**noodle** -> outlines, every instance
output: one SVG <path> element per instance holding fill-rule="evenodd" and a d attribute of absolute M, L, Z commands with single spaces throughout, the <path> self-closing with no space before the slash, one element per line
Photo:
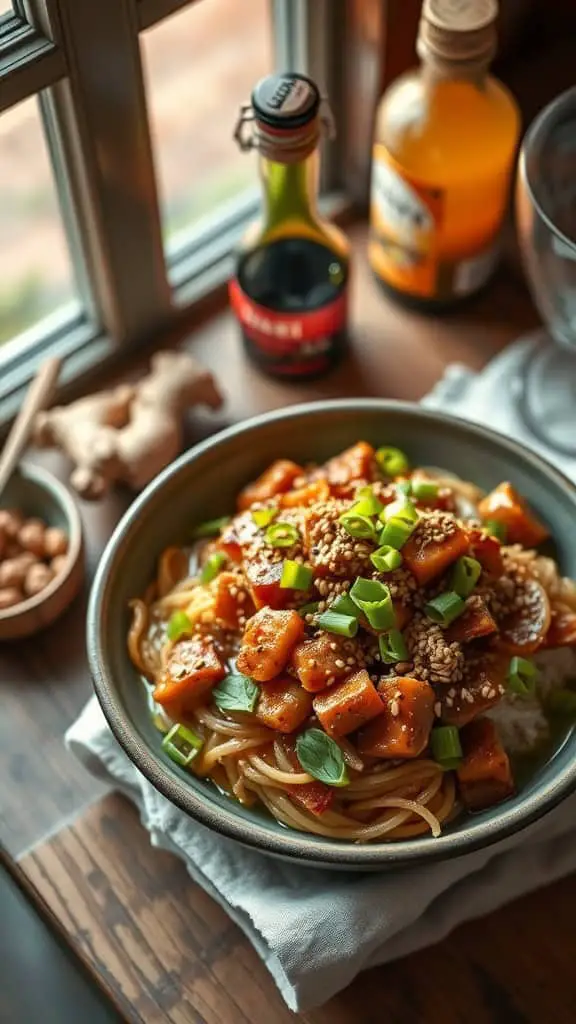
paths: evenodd
<path fill-rule="evenodd" d="M 313 782 L 313 777 L 304 772 L 289 772 L 270 766 L 261 758 L 253 754 L 249 759 L 251 765 L 255 768 L 268 779 L 272 780 L 284 785 L 304 785 Z"/>
<path fill-rule="evenodd" d="M 181 548 L 175 547 L 167 547 L 160 557 L 157 580 L 157 587 L 160 598 L 162 598 L 172 590 L 179 581 L 186 576 L 188 569 L 188 561 L 185 554 Z"/>
<path fill-rule="evenodd" d="M 408 611 L 409 630 L 403 625 L 406 653 L 404 667 L 381 663 L 377 636 L 369 635 L 369 625 L 363 620 L 340 654 L 335 643 L 343 638 L 330 635 L 330 649 L 319 662 L 312 660 L 305 663 L 318 668 L 321 677 L 308 686 L 297 660 L 285 661 L 266 675 L 242 669 L 233 662 L 247 620 L 257 607 L 296 609 L 283 614 L 304 614 L 299 634 L 315 638 L 322 634 L 312 613 L 302 613 L 302 605 L 321 601 L 320 613 L 331 606 L 326 592 L 332 587 L 331 600 L 346 592 L 356 578 L 372 572 L 369 546 L 362 556 L 362 542 L 340 556 L 344 560 L 340 568 L 331 561 L 313 577 L 311 554 L 318 554 L 338 530 L 346 500 L 306 497 L 306 510 L 283 494 L 287 501 L 280 517 L 301 538 L 311 509 L 320 524 L 319 540 L 308 539 L 308 554 L 303 546 L 272 552 L 271 564 L 278 580 L 279 560 L 311 564 L 299 572 L 311 575 L 298 594 L 297 586 L 288 602 L 275 604 L 266 596 L 258 602 L 248 568 L 251 550 L 261 558 L 262 548 L 243 547 L 242 535 L 263 537 L 267 531 L 245 521 L 251 512 L 243 512 L 236 535 L 233 529 L 230 543 L 202 542 L 192 549 L 170 546 L 161 554 L 155 582 L 148 587 L 144 600 L 131 601 L 132 619 L 128 634 L 128 650 L 133 664 L 144 677 L 158 686 L 157 699 L 164 698 L 164 705 L 156 704 L 148 686 L 153 718 L 163 733 L 173 720 L 194 731 L 203 744 L 190 768 L 197 776 L 209 778 L 224 792 L 246 806 L 259 803 L 282 825 L 329 839 L 350 842 L 395 841 L 428 834 L 439 836 L 442 826 L 453 819 L 465 803 L 461 778 L 458 797 L 455 775 L 436 761 L 431 722 L 443 725 L 446 695 L 454 694 L 447 673 L 452 663 L 464 695 L 463 669 L 464 653 L 453 652 L 459 643 L 444 644 L 437 625 L 434 642 L 441 683 L 428 671 L 418 674 L 417 658 L 426 653 L 427 636 L 409 649 L 415 624 L 421 628 L 427 597 L 426 585 L 418 585 L 422 593 L 415 593 L 416 577 L 410 573 L 407 553 L 403 548 L 404 566 L 386 579 L 396 606 Z M 410 748 L 403 737 L 383 752 L 379 744 L 365 743 L 365 728 L 383 722 L 386 686 L 414 683 L 413 674 L 417 685 L 433 691 L 428 709 L 428 725 L 421 746 Z M 529 572 L 540 581 L 553 609 L 576 611 L 576 583 L 561 577 L 555 561 L 514 544 L 503 548 L 504 564 L 524 575 Z M 478 526 L 478 506 L 485 494 L 477 486 L 430 467 L 423 475 L 451 492 L 456 501 L 425 508 L 429 529 L 439 530 L 450 515 L 463 532 L 469 517 Z M 208 671 L 215 660 L 221 671 L 194 693 L 194 700 L 179 702 L 187 674 L 186 656 L 178 646 L 181 634 L 166 628 L 175 612 L 184 619 L 187 642 L 211 643 L 218 655 L 199 662 L 199 672 Z M 322 697 L 362 674 L 377 706 L 357 724 L 358 708 L 338 703 L 336 715 L 352 714 L 352 725 L 333 729 L 322 717 Z M 295 738 L 303 728 L 317 730 L 323 725 L 323 744 L 332 743 L 330 756 L 343 775 L 330 777 L 304 758 Z M 233 676 L 245 671 L 249 681 L 227 680 L 242 696 L 242 685 L 248 687 L 243 699 L 216 704 L 210 686 L 222 680 L 227 663 Z M 274 701 L 283 688 L 295 690 L 289 711 L 304 704 L 304 710 L 295 726 L 287 725 L 274 710 Z M 228 570 L 203 585 L 198 574 L 205 553 L 219 551 Z M 476 602 L 495 599 L 489 571 L 479 579 Z M 400 714 L 397 697 L 412 699 L 411 690 L 393 693 L 387 705 L 391 723 Z M 432 583 L 432 597 L 437 596 L 448 577 L 436 577 Z M 237 538 L 244 561 L 226 553 Z M 266 697 L 274 711 L 268 718 L 260 711 Z M 166 685 L 172 686 L 173 703 L 166 697 Z M 315 476 L 313 471 L 306 485 L 313 491 Z M 255 694 L 253 681 L 262 681 L 260 691 Z M 353 693 L 363 707 L 361 689 Z M 377 478 L 368 476 L 359 483 L 369 484 Z M 258 561 L 256 574 L 267 566 Z M 265 571 L 266 587 L 283 586 L 269 583 Z M 255 507 L 267 506 L 269 497 Z M 221 710 L 229 706 L 244 710 Z M 402 726 L 407 735 L 412 726 Z M 374 631 L 385 632 L 374 624 Z"/>

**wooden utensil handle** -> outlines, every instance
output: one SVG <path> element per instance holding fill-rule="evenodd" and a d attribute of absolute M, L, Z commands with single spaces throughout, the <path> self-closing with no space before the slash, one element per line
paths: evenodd
<path fill-rule="evenodd" d="M 41 365 L 25 397 L 23 404 L 13 425 L 0 456 L 0 497 L 25 448 L 32 430 L 35 416 L 47 403 L 52 393 L 60 371 L 61 360 L 57 358 L 50 358 Z"/>

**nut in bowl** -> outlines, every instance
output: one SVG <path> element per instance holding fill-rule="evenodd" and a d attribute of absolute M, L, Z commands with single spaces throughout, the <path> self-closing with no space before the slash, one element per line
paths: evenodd
<path fill-rule="evenodd" d="M 466 852 L 503 838 L 531 823 L 576 787 L 572 676 L 574 669 L 574 586 L 562 578 L 576 576 L 576 555 L 570 542 L 576 503 L 574 487 L 535 455 L 485 429 L 415 407 L 382 401 L 352 400 L 297 407 L 258 418 L 196 447 L 157 479 L 134 505 L 114 535 L 99 569 L 89 611 L 89 654 L 98 697 L 117 738 L 142 772 L 176 805 L 212 828 L 260 850 L 310 864 L 363 869 L 418 863 Z M 536 745 L 531 770 L 516 765 L 518 733 Z M 548 715 L 550 688 L 559 683 L 567 716 Z M 543 686 L 534 687 L 543 642 L 559 650 L 544 654 Z M 204 548 L 190 552 L 199 525 Z M 445 470 L 440 481 L 426 466 Z M 228 514 L 231 524 L 213 522 Z"/>
<path fill-rule="evenodd" d="M 84 576 L 82 526 L 79 511 L 67 488 L 51 474 L 37 467 L 25 464 L 13 474 L 4 491 L 0 508 L 0 640 L 15 639 L 33 634 L 53 622 L 69 605 L 80 589 Z"/>

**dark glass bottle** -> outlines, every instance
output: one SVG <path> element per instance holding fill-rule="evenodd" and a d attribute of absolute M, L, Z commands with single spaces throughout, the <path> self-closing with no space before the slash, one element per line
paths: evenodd
<path fill-rule="evenodd" d="M 235 135 L 243 149 L 258 148 L 264 207 L 260 220 L 250 227 L 238 253 L 235 274 L 229 285 L 230 304 L 240 324 L 246 351 L 262 370 L 277 377 L 302 379 L 323 374 L 338 360 L 346 344 L 349 265 L 349 244 L 341 231 L 320 217 L 316 204 L 319 163 L 319 144 L 322 124 L 320 95 L 315 83 L 303 75 L 288 73 L 269 76 L 258 83 L 253 92 L 251 108 L 243 108 Z M 247 137 L 244 128 L 250 123 L 251 131 Z"/>

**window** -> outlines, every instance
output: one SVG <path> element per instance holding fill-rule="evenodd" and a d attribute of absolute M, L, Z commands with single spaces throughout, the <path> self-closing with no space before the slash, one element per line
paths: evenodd
<path fill-rule="evenodd" d="M 254 160 L 240 152 L 232 136 L 240 102 L 248 100 L 254 83 L 273 69 L 272 35 L 268 0 L 249 0 L 249 7 L 232 0 L 210 0 L 187 8 L 144 33 L 141 38 L 152 131 L 159 185 L 164 236 L 171 250 L 182 248 L 195 226 L 221 204 L 239 196 L 256 183 Z"/>
<path fill-rule="evenodd" d="M 66 380 L 83 374 L 124 348 L 169 329 L 184 307 L 226 280 L 231 249 L 258 205 L 255 159 L 238 152 L 232 138 L 236 114 L 257 79 L 277 67 L 309 72 L 328 92 L 340 129 L 340 141 L 326 153 L 324 188 L 346 190 L 366 160 L 368 149 L 359 161 L 348 144 L 358 120 L 345 116 L 350 90 L 346 67 L 362 65 L 368 47 L 374 48 L 372 13 L 386 6 L 379 0 L 97 0 L 0 0 L 0 409 L 3 421 L 14 409 L 39 360 L 50 350 L 64 356 Z M 363 105 L 365 123 L 370 121 L 369 105 Z M 362 93 L 356 89 L 353 100 L 362 105 Z"/>
<path fill-rule="evenodd" d="M 0 116 L 0 227 L 0 345 L 13 338 L 70 302 L 75 292 L 71 263 L 61 220 L 38 108 L 35 99 L 28 99 Z"/>

